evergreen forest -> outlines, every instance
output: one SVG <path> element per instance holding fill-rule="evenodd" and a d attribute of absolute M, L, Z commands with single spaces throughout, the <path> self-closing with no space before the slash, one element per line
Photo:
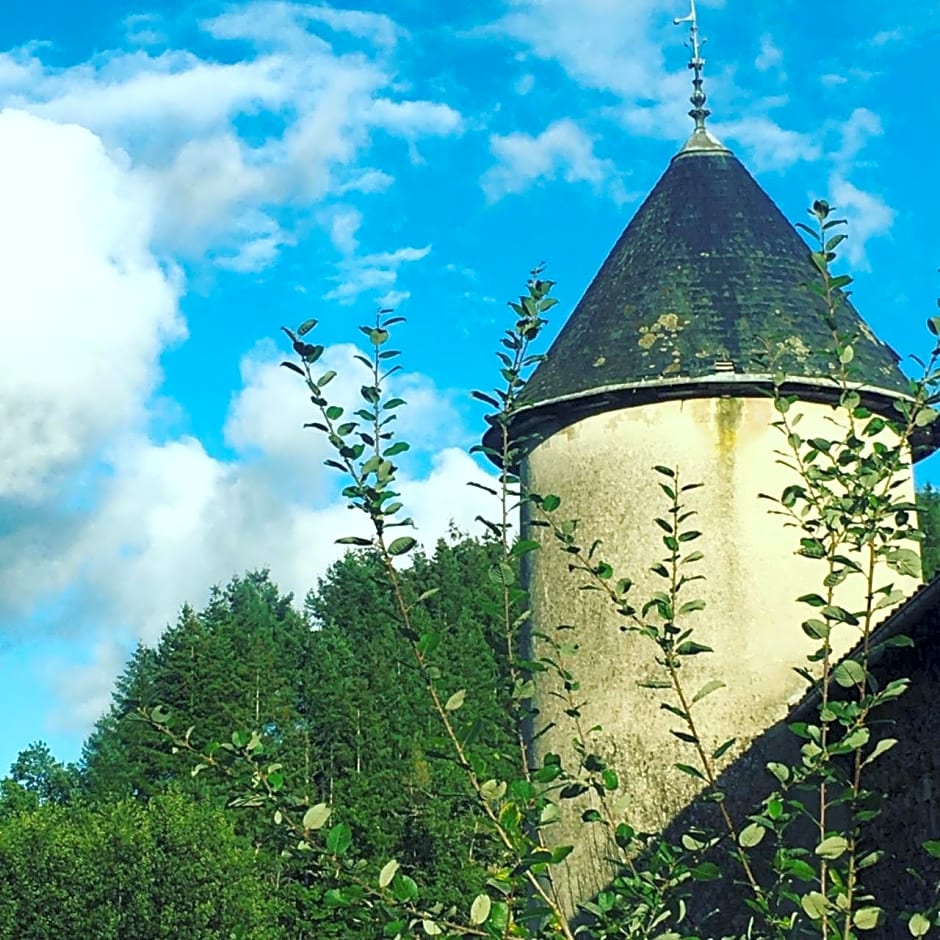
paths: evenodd
<path fill-rule="evenodd" d="M 275 826 L 243 797 L 243 781 L 200 769 L 139 715 L 158 706 L 199 751 L 260 733 L 268 760 L 283 765 L 282 799 L 302 807 L 326 801 L 349 828 L 363 863 L 377 870 L 390 857 L 419 875 L 429 894 L 444 901 L 474 894 L 486 879 L 487 861 L 496 850 L 464 774 L 442 755 L 447 750 L 406 640 L 399 631 L 380 560 L 368 551 L 352 551 L 330 568 L 300 605 L 281 593 L 266 571 L 250 572 L 214 589 L 204 610 L 185 607 L 155 647 L 139 646 L 115 684 L 111 707 L 92 730 L 78 765 L 62 764 L 42 741 L 24 748 L 0 784 L 0 938 L 166 939 L 374 937 L 374 928 L 340 917 Z M 496 760 L 512 751 L 517 732 L 509 723 L 509 703 L 501 701 L 506 660 L 501 630 L 503 591 L 492 575 L 495 545 L 454 533 L 428 553 L 416 553 L 402 575 L 404 590 L 425 600 L 416 610 L 434 622 L 441 644 L 429 654 L 443 679 L 456 675 L 467 692 L 464 712 L 473 736 Z M 919 493 L 925 579 L 940 569 L 940 492 L 929 486 Z"/>

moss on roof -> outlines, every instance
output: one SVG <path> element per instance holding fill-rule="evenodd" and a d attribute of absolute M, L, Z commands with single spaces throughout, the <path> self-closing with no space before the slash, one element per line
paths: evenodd
<path fill-rule="evenodd" d="M 823 318 L 824 304 L 806 285 L 820 280 L 807 245 L 734 155 L 721 151 L 681 154 L 676 157 L 621 236 L 525 389 L 524 402 L 529 407 L 627 385 L 698 379 L 719 372 L 769 376 L 771 358 L 789 378 L 826 379 L 837 373 L 835 363 L 824 351 L 833 345 Z M 878 340 L 846 299 L 839 310 L 840 329 L 860 334 L 854 344 L 858 381 L 891 394 L 904 393 L 908 387 L 893 349 Z"/>

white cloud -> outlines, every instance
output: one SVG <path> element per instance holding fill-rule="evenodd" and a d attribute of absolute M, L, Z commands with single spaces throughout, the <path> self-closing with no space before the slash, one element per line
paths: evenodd
<path fill-rule="evenodd" d="M 53 672 L 61 707 L 85 731 L 105 704 L 117 669 L 113 650 L 129 632 L 153 644 L 185 601 L 199 607 L 207 601 L 209 587 L 246 570 L 267 566 L 281 588 L 301 598 L 342 550 L 333 540 L 342 535 L 369 535 L 369 522 L 335 495 L 339 475 L 321 465 L 328 451 L 319 435 L 300 426 L 314 415 L 299 380 L 268 357 L 273 350 L 261 348 L 243 360 L 244 387 L 232 403 L 225 436 L 240 452 L 237 460 L 223 462 L 210 456 L 196 439 L 185 438 L 158 445 L 140 437 L 127 439 L 118 450 L 92 525 L 56 550 L 81 577 L 73 586 L 100 626 L 97 655 L 85 668 L 64 667 Z M 400 431 L 426 458 L 409 461 L 405 454 L 399 484 L 406 510 L 416 522 L 420 539 L 428 547 L 445 534 L 451 521 L 466 531 L 481 532 L 476 515 L 493 516 L 492 497 L 465 484 L 469 479 L 492 486 L 494 480 L 462 451 L 442 445 L 461 426 L 458 414 L 447 405 L 448 396 L 423 375 L 401 375 L 394 390 L 408 400 Z M 344 369 L 335 381 L 335 399 L 354 407 L 359 383 L 350 347 L 332 347 L 322 361 Z M 122 577 L 113 577 L 119 564 Z"/>
<path fill-rule="evenodd" d="M 879 195 L 863 191 L 847 180 L 837 171 L 830 177 L 829 186 L 830 199 L 841 215 L 848 219 L 847 239 L 844 243 L 845 247 L 844 254 L 849 263 L 857 270 L 870 270 L 866 252 L 866 245 L 871 238 L 887 234 L 892 228 L 896 215 L 895 210 Z"/>
<path fill-rule="evenodd" d="M 667 126 L 675 127 L 682 117 L 690 90 L 685 63 L 679 55 L 666 57 L 663 51 L 677 48 L 681 33 L 672 21 L 679 12 L 671 0 L 632 0 L 627 5 L 620 0 L 584 0 L 576 4 L 568 0 L 509 0 L 507 13 L 485 31 L 523 44 L 536 58 L 558 63 L 577 85 L 618 95 L 630 112 L 647 109 L 670 114 Z M 712 0 L 702 6 L 721 7 L 724 0 Z M 673 94 L 679 83 L 686 92 L 681 96 Z M 657 118 L 658 136 L 662 136 L 661 121 Z M 634 120 L 643 124 L 644 117 L 634 114 Z"/>
<path fill-rule="evenodd" d="M 288 225 L 295 209 L 311 209 L 333 196 L 376 193 L 390 186 L 392 176 L 365 163 L 377 132 L 402 140 L 413 159 L 421 137 L 458 135 L 464 127 L 461 114 L 445 102 L 409 98 L 402 90 L 390 53 L 405 34 L 388 16 L 316 5 L 272 2 L 248 4 L 201 23 L 205 35 L 218 43 L 249 40 L 258 50 L 235 62 L 176 48 L 102 52 L 87 62 L 60 69 L 43 63 L 40 48 L 22 49 L 0 57 L 0 100 L 59 122 L 79 123 L 101 137 L 107 147 L 125 150 L 133 166 L 155 190 L 157 245 L 188 258 L 212 257 L 225 267 L 254 271 L 277 260 L 280 246 L 293 240 Z M 127 30 L 148 29 L 161 21 L 139 16 L 126 21 Z"/>
<path fill-rule="evenodd" d="M 901 41 L 905 38 L 906 34 L 904 29 L 899 28 L 879 31 L 871 37 L 870 44 L 873 46 L 882 46 Z"/>
<path fill-rule="evenodd" d="M 364 294 L 371 295 L 376 302 L 384 306 L 395 306 L 388 303 L 389 299 L 400 301 L 408 294 L 395 289 L 402 265 L 420 262 L 431 252 L 431 245 L 420 248 L 404 247 L 391 252 L 376 253 L 359 257 L 353 256 L 343 259 L 339 265 L 339 272 L 334 279 L 340 283 L 325 295 L 325 299 L 336 300 L 342 303 L 351 303 Z"/>
<path fill-rule="evenodd" d="M 311 24 L 322 24 L 335 33 L 343 33 L 369 41 L 381 47 L 392 47 L 405 35 L 404 31 L 386 15 L 360 11 L 339 9 L 330 6 L 285 2 L 261 2 L 227 12 L 214 18 L 204 21 L 203 26 L 209 34 L 217 38 L 249 40 L 261 45 L 306 45 L 310 42 L 308 29 Z"/>
<path fill-rule="evenodd" d="M 645 97 L 656 87 L 663 68 L 662 47 L 651 36 L 653 19 L 661 13 L 664 25 L 670 22 L 662 0 L 633 0 L 628 6 L 617 0 L 589 0 L 576 4 L 563 0 L 510 0 L 508 12 L 490 28 L 492 32 L 506 36 L 524 44 L 539 58 L 558 61 L 575 80 L 582 84 L 627 96 Z"/>
<path fill-rule="evenodd" d="M 242 62 L 222 63 L 204 61 L 191 52 L 178 50 L 153 56 L 146 52 L 114 53 L 88 65 L 78 65 L 60 72 L 47 70 L 44 81 L 34 90 L 35 102 L 30 105 L 34 112 L 59 121 L 73 121 L 103 134 L 120 133 L 146 128 L 151 135 L 158 126 L 170 142 L 186 139 L 192 132 L 223 128 L 234 114 L 281 107 L 292 98 L 288 61 L 275 55 Z"/>
<path fill-rule="evenodd" d="M 264 461 L 277 467 L 278 477 L 290 467 L 300 469 L 309 483 L 317 481 L 319 464 L 328 454 L 329 448 L 322 435 L 301 429 L 305 423 L 320 419 L 296 374 L 279 365 L 284 356 L 271 342 L 262 342 L 241 360 L 242 387 L 232 401 L 224 429 L 226 442 L 244 459 L 263 457 Z M 403 371 L 389 379 L 388 391 L 391 396 L 403 398 L 408 404 L 397 413 L 394 429 L 417 449 L 426 452 L 467 442 L 467 435 L 462 420 L 452 400 L 452 393 L 442 389 L 423 373 Z M 330 403 L 344 408 L 348 417 L 362 406 L 360 388 L 367 375 L 363 366 L 355 357 L 363 351 L 350 344 L 328 346 L 315 368 L 318 373 L 335 372 L 336 376 L 325 389 Z"/>
<path fill-rule="evenodd" d="M 132 44 L 144 46 L 158 46 L 167 43 L 167 37 L 161 28 L 162 23 L 161 19 L 157 14 L 149 13 L 133 14 L 125 17 L 123 24 L 127 41 Z"/>
<path fill-rule="evenodd" d="M 760 40 L 760 50 L 755 60 L 755 67 L 760 71 L 764 72 L 772 70 L 781 70 L 783 65 L 783 52 L 774 42 L 770 35 L 764 33 Z"/>
<path fill-rule="evenodd" d="M 816 161 L 822 154 L 822 148 L 811 135 L 784 128 L 767 116 L 760 115 L 715 124 L 715 132 L 725 141 L 737 141 L 747 149 L 756 170 L 782 170 L 800 161 Z"/>
<path fill-rule="evenodd" d="M 859 157 L 871 141 L 883 135 L 883 127 L 879 116 L 868 109 L 859 107 L 855 109 L 845 122 L 835 127 L 840 137 L 838 148 L 830 155 L 834 165 L 829 177 L 829 199 L 839 212 L 848 219 L 848 239 L 844 244 L 844 257 L 857 270 L 869 270 L 866 248 L 870 238 L 886 235 L 891 229 L 896 215 L 895 210 L 879 195 L 864 190 L 849 179 L 864 164 Z"/>
<path fill-rule="evenodd" d="M 447 105 L 422 100 L 398 102 L 385 98 L 375 98 L 365 117 L 371 125 L 407 138 L 428 135 L 448 136 L 461 133 L 463 127 L 462 117 L 459 112 Z"/>
<path fill-rule="evenodd" d="M 0 315 L 3 339 L 0 355 L 0 498 L 41 501 L 63 477 L 90 459 L 115 434 L 139 421 L 159 377 L 158 358 L 166 342 L 183 337 L 184 327 L 177 310 L 178 278 L 159 263 L 149 249 L 155 211 L 152 192 L 129 172 L 121 155 L 109 155 L 96 137 L 80 127 L 57 125 L 22 112 L 0 111 L 0 254 L 4 259 L 4 275 L 0 282 Z"/>
<path fill-rule="evenodd" d="M 362 213 L 353 207 L 343 206 L 335 208 L 324 214 L 323 219 L 328 226 L 331 241 L 336 249 L 344 255 L 353 255 L 359 246 L 357 235 L 362 223 Z"/>
<path fill-rule="evenodd" d="M 536 136 L 518 132 L 503 136 L 493 135 L 490 139 L 490 148 L 498 163 L 484 174 L 481 183 L 488 199 L 497 200 L 506 195 L 521 193 L 540 180 L 552 180 L 560 178 L 570 183 L 587 182 L 600 189 L 614 177 L 615 169 L 611 161 L 598 158 L 594 152 L 594 141 L 573 120 L 563 119 L 553 123 Z"/>
<path fill-rule="evenodd" d="M 57 657 L 46 663 L 43 677 L 59 700 L 68 702 L 68 708 L 54 713 L 48 723 L 52 731 L 79 732 L 87 733 L 96 721 L 107 709 L 110 703 L 114 677 L 118 675 L 126 660 L 128 652 L 123 643 L 112 638 L 104 637 L 96 640 L 85 662 L 67 662 L 62 658 Z"/>
<path fill-rule="evenodd" d="M 871 138 L 883 135 L 883 127 L 879 116 L 868 109 L 859 107 L 855 109 L 847 120 L 839 129 L 841 140 L 841 145 L 834 158 L 843 163 L 847 163 L 854 160 Z"/>

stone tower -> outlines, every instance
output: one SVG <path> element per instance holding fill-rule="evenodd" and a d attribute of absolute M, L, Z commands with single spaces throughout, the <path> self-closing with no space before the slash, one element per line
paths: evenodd
<path fill-rule="evenodd" d="M 603 557 L 636 583 L 632 594 L 641 599 L 662 585 L 648 569 L 663 556 L 662 533 L 651 522 L 667 508 L 653 465 L 679 466 L 684 481 L 705 484 L 687 500 L 703 535 L 700 591 L 707 608 L 696 616 L 696 636 L 716 652 L 691 659 L 686 678 L 691 689 L 718 677 L 728 686 L 710 697 L 700 716 L 702 737 L 714 745 L 733 735 L 739 740 L 729 759 L 786 713 L 787 703 L 804 691 L 805 683 L 793 670 L 815 646 L 799 627 L 806 614 L 795 598 L 819 586 L 818 566 L 795 553 L 799 537 L 771 514 L 759 493 L 778 493 L 794 479 L 775 453 L 784 445 L 772 399 L 771 357 L 785 374 L 787 392 L 799 395 L 803 437 L 832 436 L 832 406 L 839 398 L 822 301 L 805 286 L 820 278 L 804 241 L 735 156 L 707 132 L 698 45 L 693 20 L 693 132 L 630 222 L 530 380 L 510 431 L 526 444 L 520 471 L 530 491 L 562 497 L 561 517 L 578 519 L 582 541 L 603 540 Z M 650 641 L 618 629 L 623 620 L 598 593 L 580 591 L 568 572 L 568 559 L 544 532 L 523 520 L 524 535 L 544 541 L 541 550 L 527 556 L 534 636 L 576 624 L 564 637 L 580 646 L 573 663 L 584 702 L 583 726 L 603 725 L 599 746 L 616 769 L 629 797 L 629 819 L 637 827 L 661 829 L 694 797 L 695 783 L 672 768 L 690 755 L 670 732 L 669 716 L 659 709 L 662 694 L 637 686 L 656 670 Z M 838 312 L 845 329 L 861 332 L 854 346 L 864 404 L 886 416 L 908 387 L 894 352 L 871 332 L 846 298 Z M 608 876 L 603 846 L 591 843 L 600 829 L 578 826 L 570 834 L 576 845 L 567 873 L 570 906 L 598 891 Z M 541 723 L 556 722 L 533 746 L 535 760 L 550 751 L 570 756 L 572 728 L 548 681 L 536 696 Z M 896 579 L 908 594 L 917 584 Z M 546 653 L 535 639 L 533 655 Z M 903 481 L 913 499 L 913 482 Z"/>

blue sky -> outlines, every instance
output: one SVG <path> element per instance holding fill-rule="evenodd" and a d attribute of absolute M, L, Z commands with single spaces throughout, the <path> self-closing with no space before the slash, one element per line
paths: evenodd
<path fill-rule="evenodd" d="M 323 446 L 297 429 L 308 417 L 304 397 L 281 369 L 278 327 L 317 315 L 329 362 L 349 372 L 357 325 L 386 303 L 409 318 L 399 337 L 407 354 L 399 388 L 412 405 L 401 427 L 417 446 L 403 466 L 406 494 L 425 538 L 436 538 L 451 520 L 471 529 L 481 495 L 462 483 L 486 473 L 464 454 L 482 426 L 468 390 L 488 385 L 505 302 L 520 292 L 529 268 L 544 260 L 557 284 L 556 330 L 689 130 L 686 34 L 671 19 L 688 13 L 686 0 L 488 0 L 442 4 L 405 0 L 369 4 L 34 2 L 8 8 L 0 25 L 0 678 L 0 773 L 31 740 L 46 739 L 62 759 L 74 760 L 135 640 L 154 642 L 185 600 L 201 606 L 211 586 L 252 567 L 269 566 L 281 586 L 302 596 L 338 552 L 331 540 L 354 525 L 321 461 Z M 924 350 L 923 321 L 936 311 L 940 252 L 936 235 L 940 10 L 934 0 L 887 4 L 880 0 L 699 0 L 712 130 L 741 158 L 790 219 L 800 220 L 812 198 L 827 196 L 852 222 L 844 260 L 857 278 L 855 302 L 878 334 L 902 353 Z M 353 376 L 335 386 L 348 399 L 357 383 Z M 927 465 L 919 482 L 940 476 Z"/>

